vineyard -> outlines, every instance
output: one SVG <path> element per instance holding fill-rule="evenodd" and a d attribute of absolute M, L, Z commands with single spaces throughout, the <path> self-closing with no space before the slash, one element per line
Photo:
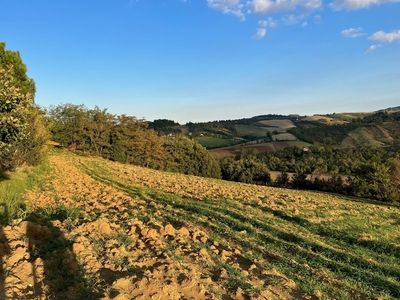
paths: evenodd
<path fill-rule="evenodd" d="M 400 211 L 398 207 L 361 199 L 344 197 L 324 193 L 290 190 L 243 184 L 158 171 L 57 150 L 49 158 L 41 172 L 28 171 L 32 183 L 22 194 L 24 203 L 16 204 L 9 199 L 3 199 L 2 216 L 5 223 L 0 232 L 1 268 L 0 299 L 394 299 L 400 297 Z M 0 192 L 9 183 L 0 180 Z"/>

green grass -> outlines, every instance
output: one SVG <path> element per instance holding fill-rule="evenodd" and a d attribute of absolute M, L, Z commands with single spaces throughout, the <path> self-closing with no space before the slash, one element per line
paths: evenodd
<path fill-rule="evenodd" d="M 195 140 L 208 149 L 218 148 L 223 147 L 231 146 L 237 144 L 239 142 L 228 139 L 222 139 L 222 138 L 203 136 L 205 137 L 196 137 Z"/>
<path fill-rule="evenodd" d="M 380 142 L 373 139 L 369 139 L 363 134 L 361 130 L 363 128 L 358 128 L 349 133 L 349 137 L 350 136 L 357 141 L 357 144 L 364 147 L 374 147 L 374 146 L 378 147 L 384 145 L 384 144 Z"/>
<path fill-rule="evenodd" d="M 329 115 L 331 118 L 343 121 L 350 122 L 357 117 L 355 116 L 354 116 L 347 114 L 333 114 Z"/>
<path fill-rule="evenodd" d="M 50 172 L 50 168 L 48 162 L 46 161 L 40 165 L 35 167 L 26 167 L 8 175 L 3 174 L 0 180 L 0 224 L 6 225 L 11 223 L 12 220 L 26 217 L 27 213 L 24 201 L 24 193 L 30 189 L 36 187 L 43 190 L 43 182 L 39 179 L 42 175 Z"/>
<path fill-rule="evenodd" d="M 249 125 L 235 125 L 235 127 L 237 131 L 239 136 L 251 135 L 256 136 L 265 137 L 267 132 L 271 131 L 264 127 L 261 127 Z M 275 129 L 279 131 L 279 129 L 277 128 Z"/>

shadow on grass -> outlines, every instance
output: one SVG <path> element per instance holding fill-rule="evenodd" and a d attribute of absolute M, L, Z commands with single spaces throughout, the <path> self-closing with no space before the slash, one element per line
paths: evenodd
<path fill-rule="evenodd" d="M 40 210 L 30 215 L 18 225 L 4 227 L 0 224 L 0 299 L 30 299 L 40 299 L 44 296 L 48 299 L 99 299 L 101 295 L 96 286 L 88 280 L 87 274 L 78 261 L 72 250 L 73 241 L 67 238 L 61 230 L 52 224 L 66 218 L 65 212 L 61 211 L 43 218 L 43 214 Z M 4 210 L 0 215 L 0 219 L 9 223 L 12 218 L 9 214 L 7 205 L 3 204 Z M 7 266 L 8 262 L 17 260 L 17 263 Z M 22 273 L 16 270 L 24 270 Z"/>
<path fill-rule="evenodd" d="M 11 179 L 10 178 L 4 171 L 0 169 L 0 182 L 7 180 Z"/>
<path fill-rule="evenodd" d="M 26 228 L 26 235 L 29 240 L 29 250 L 35 284 L 34 289 L 46 295 L 48 299 L 100 299 L 100 294 L 95 285 L 89 281 L 86 273 L 84 267 L 80 265 L 75 255 L 72 250 L 73 240 L 68 239 L 58 227 L 54 226 L 52 221 L 63 221 L 67 218 L 66 211 L 60 210 L 43 218 L 44 213 L 39 210 L 29 217 Z M 35 273 L 37 269 L 36 262 L 42 262 L 44 277 L 40 280 L 40 274 Z M 46 290 L 42 291 L 45 286 Z"/>

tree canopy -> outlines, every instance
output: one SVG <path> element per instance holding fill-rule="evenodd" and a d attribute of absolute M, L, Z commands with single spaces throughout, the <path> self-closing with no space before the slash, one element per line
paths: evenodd
<path fill-rule="evenodd" d="M 0 170 L 12 169 L 24 163 L 32 164 L 39 161 L 42 152 L 42 148 L 47 138 L 46 131 L 41 121 L 41 117 L 40 110 L 34 105 L 35 82 L 26 75 L 27 67 L 22 61 L 19 52 L 10 51 L 5 49 L 5 43 L 0 41 Z"/>

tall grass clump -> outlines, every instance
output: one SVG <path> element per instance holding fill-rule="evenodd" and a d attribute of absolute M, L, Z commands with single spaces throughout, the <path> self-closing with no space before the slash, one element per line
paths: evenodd
<path fill-rule="evenodd" d="M 13 173 L 0 173 L 0 224 L 5 225 L 11 224 L 12 220 L 26 217 L 28 212 L 24 200 L 24 194 L 29 190 L 35 187 L 43 188 L 43 183 L 40 179 L 41 175 L 50 172 L 49 162 L 45 161 L 36 167 L 25 167 Z"/>

